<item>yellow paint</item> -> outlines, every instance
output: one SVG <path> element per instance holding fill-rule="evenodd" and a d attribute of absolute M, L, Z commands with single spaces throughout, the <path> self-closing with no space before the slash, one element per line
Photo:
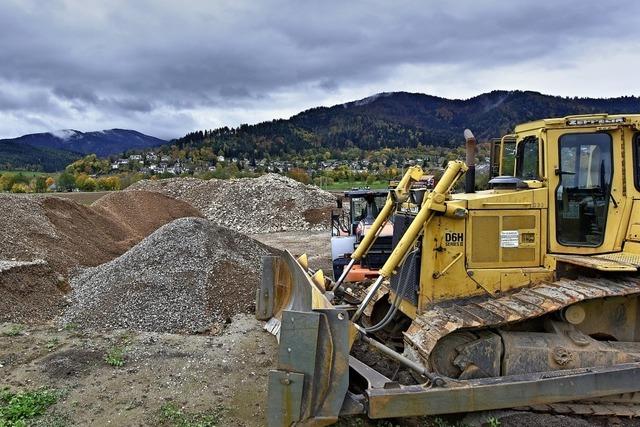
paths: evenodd
<path fill-rule="evenodd" d="M 380 231 L 385 225 L 392 213 L 396 205 L 401 205 L 405 203 L 409 196 L 409 191 L 413 182 L 419 181 L 424 175 L 423 170 L 418 166 L 411 166 L 407 171 L 396 187 L 387 197 L 385 204 L 361 242 L 350 257 L 354 260 L 360 260 L 368 251 L 375 241 Z"/>
<path fill-rule="evenodd" d="M 554 279 L 557 262 L 552 254 L 581 255 L 593 255 L 621 252 L 640 255 L 640 191 L 635 187 L 634 173 L 635 165 L 640 161 L 633 153 L 634 140 L 640 128 L 640 115 L 615 115 L 598 114 L 539 120 L 517 126 L 514 134 L 507 136 L 519 142 L 530 135 L 539 139 L 538 163 L 540 179 L 526 181 L 526 189 L 481 191 L 470 194 L 452 194 L 436 190 L 423 206 L 430 210 L 416 216 L 416 227 L 409 227 L 406 234 L 408 242 L 413 242 L 422 234 L 422 255 L 418 306 L 414 307 L 405 300 L 399 309 L 412 318 L 434 302 L 490 293 L 495 294 Z M 604 132 L 610 134 L 613 142 L 613 173 L 611 188 L 612 201 L 605 207 L 607 214 L 603 243 L 596 247 L 563 245 L 556 239 L 556 191 L 561 177 L 555 173 L 559 166 L 559 138 L 566 133 L 591 133 Z M 386 278 L 404 258 L 411 245 L 406 245 L 392 254 L 382 271 Z M 460 208 L 466 215 L 459 217 L 450 214 Z M 597 186 L 594 176 L 586 175 L 593 185 Z M 445 186 L 453 177 L 444 174 Z M 503 170 L 502 174 L 515 175 L 514 171 Z M 517 238 L 517 247 L 507 247 L 513 244 Z M 463 242 L 457 237 L 464 235 Z"/>

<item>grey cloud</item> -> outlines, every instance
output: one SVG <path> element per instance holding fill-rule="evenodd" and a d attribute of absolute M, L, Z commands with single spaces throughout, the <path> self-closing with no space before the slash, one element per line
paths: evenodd
<path fill-rule="evenodd" d="M 568 65 L 578 49 L 588 49 L 591 43 L 610 41 L 627 44 L 637 41 L 640 4 L 630 1 L 617 3 L 615 8 L 603 3 L 586 4 L 576 0 L 562 2 L 533 0 L 511 1 L 400 1 L 346 2 L 342 1 L 306 2 L 278 0 L 259 2 L 230 0 L 211 2 L 188 0 L 180 2 L 135 1 L 17 0 L 0 3 L 0 80 L 46 92 L 52 98 L 43 102 L 5 100 L 0 92 L 0 108 L 32 108 L 35 113 L 52 114 L 61 103 L 82 114 L 128 120 L 132 111 L 151 120 L 155 111 L 173 111 L 181 114 L 201 108 L 221 108 L 231 105 L 261 108 L 281 91 L 298 91 L 309 85 L 329 93 L 382 80 L 402 65 L 451 65 L 460 67 L 491 68 L 501 64 L 516 64 L 535 59 L 549 58 L 549 67 L 563 59 Z M 180 121 L 179 135 L 188 123 Z"/>

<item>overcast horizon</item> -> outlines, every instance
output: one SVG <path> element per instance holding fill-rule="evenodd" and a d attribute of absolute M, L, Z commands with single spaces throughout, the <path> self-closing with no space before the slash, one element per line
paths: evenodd
<path fill-rule="evenodd" d="M 328 106 L 364 98 L 380 92 L 409 91 L 450 98 L 467 99 L 492 90 L 531 90 L 557 96 L 614 97 L 639 94 L 634 73 L 640 34 L 637 23 L 640 3 L 628 1 L 614 5 L 524 0 L 516 2 L 481 1 L 436 2 L 398 1 L 304 3 L 289 1 L 228 1 L 208 2 L 189 0 L 178 3 L 150 1 L 98 1 L 54 0 L 42 3 L 34 0 L 6 0 L 0 4 L 0 139 L 69 128 L 86 131 L 124 127 L 169 140 L 192 131 L 284 118 L 317 106 Z"/>

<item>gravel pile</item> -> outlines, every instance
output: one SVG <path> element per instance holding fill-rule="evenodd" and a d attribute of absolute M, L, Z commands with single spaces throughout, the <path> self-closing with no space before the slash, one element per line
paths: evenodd
<path fill-rule="evenodd" d="M 65 302 L 65 294 L 70 290 L 67 277 L 78 267 L 100 265 L 120 255 L 159 227 L 177 218 L 188 216 L 200 216 L 200 212 L 189 204 L 158 193 L 140 191 L 133 193 L 115 193 L 108 195 L 92 206 L 83 206 L 67 199 L 26 195 L 0 195 L 1 212 L 0 219 L 0 304 L 0 321 L 27 323 L 37 323 L 49 320 L 58 315 Z"/>
<path fill-rule="evenodd" d="M 256 178 L 248 178 L 225 180 L 212 179 L 207 181 L 193 178 L 176 178 L 164 180 L 146 180 L 135 183 L 127 190 L 139 190 L 156 191 L 188 202 L 200 210 L 206 218 L 219 225 L 248 234 L 267 233 L 276 231 L 326 229 L 330 224 L 330 213 L 335 204 L 335 196 L 315 186 L 307 185 L 278 174 L 269 174 Z"/>
<path fill-rule="evenodd" d="M 114 328 L 124 328 L 144 331 L 188 333 L 216 331 L 235 313 L 252 313 L 256 289 L 259 282 L 262 256 L 271 252 L 270 248 L 248 237 L 199 218 L 181 218 L 162 227 L 118 258 L 97 267 L 85 269 L 71 280 L 71 302 L 60 320 L 61 324 L 72 323 L 92 329 L 103 330 Z"/>
<path fill-rule="evenodd" d="M 47 217 L 46 212 L 42 205 L 42 199 L 15 195 L 0 194 L 0 205 L 1 209 L 0 222 L 0 259 L 29 261 L 40 258 L 45 258 L 48 253 L 47 248 L 33 243 L 45 240 L 54 240 L 59 238 L 59 234 Z"/>

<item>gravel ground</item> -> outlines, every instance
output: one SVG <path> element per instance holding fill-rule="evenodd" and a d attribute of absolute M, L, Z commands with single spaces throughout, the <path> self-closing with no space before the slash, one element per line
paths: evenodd
<path fill-rule="evenodd" d="M 209 219 L 217 224 L 246 234 L 269 233 L 279 231 L 327 229 L 330 224 L 330 213 L 335 204 L 336 196 L 315 186 L 307 185 L 278 174 L 269 174 L 256 178 L 248 178 L 225 180 L 212 179 L 207 181 L 194 178 L 176 178 L 164 180 L 149 180 L 139 181 L 126 190 L 137 190 L 157 191 L 188 202 L 199 209 Z"/>
<path fill-rule="evenodd" d="M 259 282 L 262 256 L 270 253 L 268 247 L 244 235 L 215 225 L 208 220 L 196 218 L 182 218 L 162 227 L 123 255 L 101 266 L 86 269 L 72 279 L 71 303 L 60 320 L 62 324 L 72 323 L 100 330 L 123 328 L 145 331 L 193 333 L 219 331 L 234 313 L 253 313 L 255 292 Z"/>

